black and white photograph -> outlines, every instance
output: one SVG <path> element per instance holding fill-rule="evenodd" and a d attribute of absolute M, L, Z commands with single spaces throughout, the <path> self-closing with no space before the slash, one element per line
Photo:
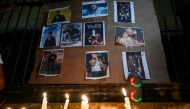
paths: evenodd
<path fill-rule="evenodd" d="M 120 1 L 114 1 L 114 22 L 122 22 L 135 23 L 135 17 L 134 6 L 134 2 Z"/>
<path fill-rule="evenodd" d="M 73 23 L 71 24 L 66 24 L 62 25 L 62 29 L 61 40 L 61 47 L 69 47 L 82 46 L 82 23 Z"/>
<path fill-rule="evenodd" d="M 62 65 L 64 53 L 64 50 L 62 49 L 53 49 L 51 50 L 44 50 L 43 56 L 39 72 L 40 75 L 49 76 L 55 76 L 60 74 L 61 72 Z"/>
<path fill-rule="evenodd" d="M 116 26 L 115 29 L 116 39 L 115 37 L 116 41 L 117 42 L 123 45 L 128 46 L 145 46 L 144 34 L 143 29 L 144 28 L 134 27 L 126 27 Z"/>
<path fill-rule="evenodd" d="M 61 24 L 55 24 L 53 25 L 43 26 L 42 30 L 41 39 L 40 43 L 39 48 L 46 48 L 56 46 L 60 46 L 60 36 L 61 28 Z"/>
<path fill-rule="evenodd" d="M 145 52 L 122 52 L 123 65 L 124 69 L 124 74 L 126 79 L 128 78 L 129 74 L 133 74 L 138 76 L 142 79 L 150 79 L 149 71 L 146 59 Z"/>
<path fill-rule="evenodd" d="M 83 45 L 86 46 L 100 46 L 105 45 L 105 25 L 103 21 L 99 22 L 96 22 L 84 23 L 84 27 L 83 38 Z"/>
<path fill-rule="evenodd" d="M 82 18 L 86 18 L 97 17 L 104 16 L 108 16 L 108 3 L 105 1 L 93 1 L 89 2 L 83 2 L 82 5 Z"/>
<path fill-rule="evenodd" d="M 110 76 L 109 67 L 109 56 L 108 51 L 88 51 L 90 52 L 86 52 L 86 57 L 85 55 L 86 59 L 85 57 L 86 61 L 86 71 L 85 73 L 86 79 L 97 79 L 108 78 Z"/>

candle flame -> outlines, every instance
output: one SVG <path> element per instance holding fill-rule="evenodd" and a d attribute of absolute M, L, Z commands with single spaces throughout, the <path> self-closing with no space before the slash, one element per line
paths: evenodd
<path fill-rule="evenodd" d="M 26 108 L 21 108 L 24 109 Z"/>
<path fill-rule="evenodd" d="M 82 100 L 85 101 L 87 100 L 87 97 L 84 95 L 82 95 Z"/>
<path fill-rule="evenodd" d="M 69 99 L 69 95 L 67 94 L 65 94 L 65 96 L 68 100 Z"/>
<path fill-rule="evenodd" d="M 44 91 L 43 95 L 45 99 L 46 96 L 46 93 Z"/>
<path fill-rule="evenodd" d="M 127 95 L 126 92 L 127 91 L 123 88 L 122 87 L 122 91 L 125 97 Z"/>
<path fill-rule="evenodd" d="M 8 108 L 6 109 L 10 109 L 12 108 Z"/>

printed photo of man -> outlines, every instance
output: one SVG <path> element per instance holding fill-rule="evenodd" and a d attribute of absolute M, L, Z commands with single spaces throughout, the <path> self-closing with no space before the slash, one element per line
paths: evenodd
<path fill-rule="evenodd" d="M 60 10 L 57 10 L 56 12 L 56 16 L 53 18 L 51 23 L 60 22 L 66 21 L 65 16 L 60 14 Z"/>

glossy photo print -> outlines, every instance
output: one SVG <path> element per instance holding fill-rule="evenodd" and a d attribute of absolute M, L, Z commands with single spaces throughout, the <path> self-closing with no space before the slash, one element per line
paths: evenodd
<path fill-rule="evenodd" d="M 53 25 L 43 26 L 42 32 L 41 39 L 40 43 L 39 48 L 46 48 L 56 46 L 60 46 L 60 36 L 61 28 L 61 24 L 57 24 Z"/>
<path fill-rule="evenodd" d="M 82 46 L 82 23 L 74 23 L 70 24 L 63 24 L 62 27 L 61 42 L 61 47 L 69 47 Z"/>
<path fill-rule="evenodd" d="M 86 52 L 86 71 L 85 73 L 86 79 L 97 79 L 108 78 L 110 76 L 109 67 L 109 58 L 108 51 L 88 51 L 90 52 Z"/>
<path fill-rule="evenodd" d="M 150 79 L 149 71 L 146 59 L 145 52 L 122 52 L 123 63 L 124 71 L 125 78 L 127 79 L 129 74 L 133 74 L 138 76 L 142 79 Z"/>
<path fill-rule="evenodd" d="M 124 27 L 116 26 L 115 28 L 116 38 L 116 42 L 117 42 L 123 45 L 128 46 L 145 46 L 144 34 L 143 29 L 144 28 L 132 27 Z"/>
<path fill-rule="evenodd" d="M 71 11 L 70 6 L 65 7 L 59 8 L 49 10 L 47 22 L 47 25 L 53 24 L 64 23 L 69 23 L 70 21 L 71 15 Z"/>
<path fill-rule="evenodd" d="M 92 22 L 88 23 L 84 23 L 84 27 L 83 38 L 83 45 L 86 46 L 100 46 L 105 45 L 105 26 L 104 22 Z"/>
<path fill-rule="evenodd" d="M 114 1 L 114 22 L 122 22 L 135 23 L 135 17 L 134 6 L 134 2 L 117 1 Z"/>
<path fill-rule="evenodd" d="M 61 72 L 62 65 L 64 53 L 63 51 L 65 50 L 62 49 L 54 49 L 50 50 L 44 50 L 43 56 L 39 72 L 40 75 L 49 76 L 55 76 L 60 74 Z"/>
<path fill-rule="evenodd" d="M 105 1 L 94 1 L 90 2 L 83 2 L 82 5 L 82 18 L 86 18 L 97 17 L 104 16 L 108 16 L 108 3 Z"/>

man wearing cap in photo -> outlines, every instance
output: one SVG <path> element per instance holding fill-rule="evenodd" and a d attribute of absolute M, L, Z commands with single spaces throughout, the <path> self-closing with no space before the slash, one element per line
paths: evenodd
<path fill-rule="evenodd" d="M 91 54 L 92 58 L 89 62 L 91 67 L 91 72 L 90 77 L 97 77 L 106 76 L 106 72 L 105 74 L 106 70 L 106 69 L 104 65 L 100 59 L 98 58 L 96 54 L 92 54 L 92 56 Z"/>
<path fill-rule="evenodd" d="M 60 14 L 60 10 L 57 10 L 56 12 L 56 16 L 53 18 L 51 23 L 59 22 L 63 22 L 66 21 L 65 16 Z"/>
<path fill-rule="evenodd" d="M 5 81 L 4 78 L 2 66 L 3 62 L 1 58 L 1 53 L 0 56 L 0 90 L 4 88 Z"/>
<path fill-rule="evenodd" d="M 44 47 L 56 46 L 56 43 L 55 38 L 56 37 L 52 36 L 52 32 L 50 31 L 48 35 L 48 37 L 45 42 L 44 45 Z"/>

